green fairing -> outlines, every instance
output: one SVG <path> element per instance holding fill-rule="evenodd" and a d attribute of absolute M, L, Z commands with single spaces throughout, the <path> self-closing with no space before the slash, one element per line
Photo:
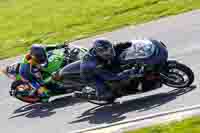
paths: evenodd
<path fill-rule="evenodd" d="M 63 67 L 64 61 L 64 49 L 58 49 L 54 50 L 50 52 L 48 52 L 48 67 L 44 68 L 42 74 L 43 78 L 45 83 L 47 83 L 51 81 L 51 75 L 53 72 L 57 72 L 59 69 Z"/>
<path fill-rule="evenodd" d="M 57 50 L 53 50 L 51 54 L 49 51 L 48 56 L 48 67 L 43 69 L 43 71 L 44 71 L 50 74 L 50 73 L 52 74 L 54 72 L 58 71 L 62 66 L 64 62 L 64 53 L 63 49 L 59 49 Z"/>

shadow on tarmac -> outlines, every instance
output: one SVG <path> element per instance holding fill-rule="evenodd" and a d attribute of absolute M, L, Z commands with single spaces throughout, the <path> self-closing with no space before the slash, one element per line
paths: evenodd
<path fill-rule="evenodd" d="M 56 113 L 55 109 L 67 107 L 65 106 L 73 106 L 74 104 L 83 102 L 85 101 L 77 99 L 70 97 L 72 96 L 67 96 L 65 97 L 64 97 L 57 99 L 54 100 L 49 103 L 44 103 L 28 104 L 23 106 L 17 109 L 12 113 L 14 114 L 18 114 L 9 118 L 10 119 L 11 119 L 19 117 L 24 116 L 28 118 L 32 118 L 39 117 L 41 118 L 48 117 Z"/>
<path fill-rule="evenodd" d="M 117 122 L 125 119 L 127 117 L 123 115 L 125 114 L 132 111 L 143 112 L 162 105 L 174 100 L 178 97 L 187 93 L 195 89 L 197 87 L 193 86 L 183 89 L 176 89 L 169 92 L 156 94 L 132 100 L 126 101 L 125 101 L 121 104 L 117 103 L 112 105 L 102 106 L 95 106 L 95 107 L 88 110 L 81 114 L 82 115 L 76 118 L 78 119 L 69 123 L 70 124 L 77 123 L 87 121 L 90 123 L 94 124 L 111 123 Z M 65 106 L 72 106 L 77 103 L 80 103 L 85 102 L 84 100 L 72 98 L 71 96 L 67 96 L 65 97 L 59 98 L 54 100 L 49 103 L 41 104 L 43 103 L 29 104 L 25 105 L 17 109 L 13 112 L 14 116 L 11 116 L 9 119 L 20 117 L 34 118 L 38 117 L 43 118 L 48 117 L 55 114 L 56 113 L 55 109 L 67 107 Z"/>
<path fill-rule="evenodd" d="M 112 123 L 124 120 L 127 117 L 123 115 L 127 113 L 132 111 L 141 112 L 146 111 L 157 107 L 167 103 L 171 101 L 176 99 L 176 98 L 189 92 L 195 89 L 196 87 L 197 86 L 192 86 L 187 88 L 181 89 L 176 89 L 169 92 L 156 94 L 132 100 L 126 101 L 121 104 L 116 104 L 104 106 L 97 106 L 88 110 L 83 113 L 82 114 L 81 116 L 77 117 L 77 120 L 70 122 L 70 124 L 82 122 L 87 121 L 92 124 Z"/>

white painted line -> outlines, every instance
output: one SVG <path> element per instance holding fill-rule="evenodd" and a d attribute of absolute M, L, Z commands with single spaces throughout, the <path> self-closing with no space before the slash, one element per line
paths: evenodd
<path fill-rule="evenodd" d="M 152 115 L 148 115 L 134 118 L 134 119 L 125 120 L 120 122 L 118 122 L 111 124 L 105 124 L 103 125 L 90 128 L 88 128 L 72 132 L 73 133 L 82 133 L 91 131 L 100 129 L 105 128 L 106 128 L 119 125 L 133 122 L 138 122 L 143 120 L 150 119 L 158 117 L 167 115 L 176 113 L 190 111 L 200 109 L 200 104 L 196 105 L 195 105 L 188 107 L 181 108 L 170 111 L 163 112 L 151 114 Z"/>

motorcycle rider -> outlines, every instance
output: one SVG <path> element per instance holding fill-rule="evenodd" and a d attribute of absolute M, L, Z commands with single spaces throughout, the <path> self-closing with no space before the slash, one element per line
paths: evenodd
<path fill-rule="evenodd" d="M 113 45 L 109 40 L 105 39 L 96 39 L 93 44 L 92 48 L 89 51 L 83 58 L 80 67 L 81 74 L 81 78 L 85 81 L 86 84 L 91 85 L 95 88 L 97 93 L 96 94 L 97 98 L 102 99 L 109 99 L 113 96 L 111 91 L 104 82 L 108 81 L 119 80 L 124 80 L 129 79 L 130 76 L 136 76 L 134 77 L 143 76 L 144 72 L 142 69 L 128 69 L 123 71 L 120 66 L 125 60 L 121 58 L 124 56 L 129 57 L 129 53 L 125 51 L 131 48 L 135 49 L 134 55 L 140 58 L 136 59 L 136 60 L 140 61 L 144 61 L 149 64 L 161 64 L 161 63 L 166 61 L 168 56 L 167 51 L 166 49 L 161 41 L 153 40 L 136 40 L 124 42 L 117 43 L 116 45 Z M 157 52 L 156 54 L 154 53 Z"/>
<path fill-rule="evenodd" d="M 33 44 L 30 49 L 30 51 L 26 54 L 24 59 L 22 63 L 11 66 L 8 66 L 6 69 L 6 74 L 10 76 L 9 77 L 13 75 L 13 77 L 17 74 L 15 73 L 19 73 L 20 77 L 21 78 L 23 82 L 27 82 L 32 88 L 32 89 L 29 94 L 30 96 L 34 94 L 37 91 L 38 96 L 41 98 L 41 102 L 48 102 L 48 101 L 50 97 L 50 93 L 49 91 L 44 84 L 41 74 L 42 67 L 43 68 L 48 66 L 48 61 L 47 52 L 51 50 L 58 49 L 66 47 L 66 44 L 51 46 L 46 46 L 39 44 Z"/>

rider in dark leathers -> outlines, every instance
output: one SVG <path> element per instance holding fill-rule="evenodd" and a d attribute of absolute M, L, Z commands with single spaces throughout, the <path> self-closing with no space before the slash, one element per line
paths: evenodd
<path fill-rule="evenodd" d="M 136 49 L 136 53 L 141 51 L 141 45 L 143 50 L 147 50 L 140 53 L 147 54 L 151 55 L 137 60 L 139 61 L 143 61 L 149 64 L 161 64 L 167 60 L 168 56 L 167 50 L 161 41 L 153 40 L 142 41 L 138 40 L 134 41 L 121 42 L 114 45 L 109 41 L 105 39 L 97 39 L 96 41 L 95 39 L 93 46 L 89 51 L 84 57 L 82 60 L 80 67 L 81 75 L 81 77 L 85 82 L 88 86 L 92 85 L 92 87 L 95 87 L 97 93 L 96 96 L 101 99 L 108 99 L 112 98 L 112 94 L 110 89 L 107 86 L 105 82 L 107 81 L 120 80 L 125 80 L 134 75 L 137 76 L 143 76 L 144 72 L 142 69 L 137 70 L 135 69 L 122 70 L 120 66 L 122 63 L 121 57 L 125 51 L 133 46 L 134 43 L 139 45 Z M 149 51 L 148 50 L 150 49 L 150 53 L 148 53 Z"/>

